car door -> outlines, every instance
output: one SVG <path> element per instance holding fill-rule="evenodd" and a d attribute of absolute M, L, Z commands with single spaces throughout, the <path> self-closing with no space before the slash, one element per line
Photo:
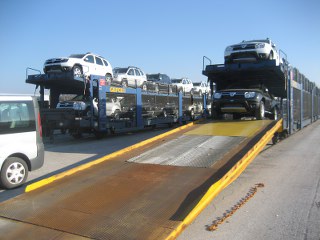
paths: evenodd
<path fill-rule="evenodd" d="M 192 92 L 193 86 L 193 84 L 191 80 L 189 78 L 187 81 L 188 86 L 187 84 L 188 88 L 189 93 L 191 90 Z"/>
<path fill-rule="evenodd" d="M 83 69 L 83 74 L 87 75 L 96 74 L 95 65 L 95 60 L 93 55 L 87 55 L 83 58 L 84 64 L 82 67 Z"/>
<path fill-rule="evenodd" d="M 133 86 L 131 87 L 136 87 L 135 79 L 136 77 L 135 78 L 135 73 L 133 68 L 129 68 L 127 72 L 127 77 L 128 85 Z"/>
<path fill-rule="evenodd" d="M 138 87 L 140 87 L 143 83 L 142 77 L 140 71 L 137 69 L 133 70 L 135 71 L 135 80 Z"/>
<path fill-rule="evenodd" d="M 186 79 L 183 79 L 182 82 L 183 91 L 186 92 L 187 92 L 187 83 Z"/>
<path fill-rule="evenodd" d="M 105 76 L 106 75 L 105 68 L 103 64 L 103 60 L 99 57 L 95 57 L 96 62 L 95 67 L 96 76 L 97 75 L 101 76 Z"/>

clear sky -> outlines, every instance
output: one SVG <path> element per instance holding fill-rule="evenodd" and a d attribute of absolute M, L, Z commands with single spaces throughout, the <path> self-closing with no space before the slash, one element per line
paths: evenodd
<path fill-rule="evenodd" d="M 49 58 L 67 56 L 73 53 L 80 53 L 93 52 L 103 56 L 108 59 L 113 67 L 118 67 L 131 65 L 139 67 L 147 73 L 167 73 L 171 78 L 182 77 L 188 77 L 195 82 L 207 79 L 202 74 L 202 56 L 207 56 L 215 63 L 223 63 L 223 54 L 226 46 L 245 40 L 271 38 L 276 45 L 287 54 L 289 63 L 296 67 L 311 81 L 316 82 L 320 87 L 320 0 L 270 0 L 266 1 L 246 0 L 193 0 L 53 0 L 0 0 L 0 68 L 2 73 L 0 77 L 0 93 L 34 93 L 34 85 L 25 84 L 26 67 L 30 67 L 42 70 L 44 61 Z"/>

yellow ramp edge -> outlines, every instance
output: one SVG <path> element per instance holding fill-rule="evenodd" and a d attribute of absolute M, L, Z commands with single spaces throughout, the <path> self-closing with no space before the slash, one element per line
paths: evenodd
<path fill-rule="evenodd" d="M 270 124 L 271 120 L 263 120 L 259 121 L 247 120 L 242 120 L 240 121 L 226 121 L 207 123 L 197 128 L 186 133 L 184 134 L 189 135 L 193 135 L 226 136 L 253 137 L 261 128 L 266 126 L 266 125 Z"/>
<path fill-rule="evenodd" d="M 266 133 L 245 155 L 242 159 L 238 161 L 236 165 L 230 170 L 219 180 L 210 187 L 206 193 L 195 207 L 181 223 L 179 224 L 177 228 L 172 231 L 170 235 L 165 240 L 171 240 L 176 239 L 179 235 L 207 206 L 219 193 L 231 183 L 238 178 L 238 177 L 246 168 L 253 160 L 263 149 L 266 145 L 272 138 L 274 135 L 274 133 L 278 131 L 278 129 L 282 127 L 282 119 L 277 122 L 273 128 L 266 132 Z"/>
<path fill-rule="evenodd" d="M 164 133 L 146 140 L 142 141 L 138 143 L 117 151 L 93 161 L 79 166 L 58 174 L 52 176 L 36 182 L 28 185 L 25 189 L 25 192 L 30 192 L 37 189 L 47 185 L 53 182 L 73 174 L 89 168 L 93 166 L 108 160 L 110 160 L 123 154 L 151 143 L 168 136 L 178 132 L 189 127 L 193 126 L 196 122 L 190 122 L 192 123 L 187 124 Z"/>

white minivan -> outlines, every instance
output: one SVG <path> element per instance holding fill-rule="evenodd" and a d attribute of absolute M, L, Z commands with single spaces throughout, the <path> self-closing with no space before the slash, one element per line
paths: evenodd
<path fill-rule="evenodd" d="M 7 189 L 15 188 L 23 184 L 26 180 L 28 176 L 28 171 L 32 171 L 42 167 L 44 160 L 44 147 L 42 139 L 42 131 L 40 115 L 37 99 L 38 98 L 31 96 L 0 95 L 0 178 L 0 187 Z"/>

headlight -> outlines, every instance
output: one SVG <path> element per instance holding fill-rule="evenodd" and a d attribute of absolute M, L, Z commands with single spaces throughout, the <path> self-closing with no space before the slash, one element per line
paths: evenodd
<path fill-rule="evenodd" d="M 255 92 L 245 92 L 244 95 L 245 98 L 254 98 L 256 94 Z"/>
<path fill-rule="evenodd" d="M 265 44 L 263 43 L 257 43 L 256 45 L 255 43 L 255 48 L 264 48 L 265 46 Z"/>
<path fill-rule="evenodd" d="M 232 46 L 228 46 L 225 50 L 227 52 L 229 52 L 233 50 L 233 47 Z"/>
<path fill-rule="evenodd" d="M 220 99 L 222 95 L 221 93 L 217 92 L 214 94 L 214 98 L 216 99 Z"/>
<path fill-rule="evenodd" d="M 62 61 L 60 62 L 66 62 L 70 59 L 66 58 L 64 58 L 60 60 Z"/>
<path fill-rule="evenodd" d="M 75 102 L 73 105 L 74 110 L 79 110 L 77 111 L 84 110 L 85 110 L 85 103 L 81 102 Z"/>

